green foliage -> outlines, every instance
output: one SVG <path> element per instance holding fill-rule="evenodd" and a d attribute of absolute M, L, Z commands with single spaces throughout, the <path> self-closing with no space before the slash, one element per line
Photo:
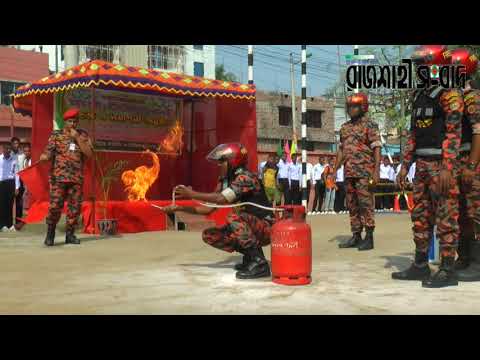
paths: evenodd
<path fill-rule="evenodd" d="M 226 72 L 226 71 L 223 64 L 217 64 L 215 68 L 215 76 L 217 80 L 220 80 L 232 82 L 236 82 L 238 81 L 236 76 L 232 73 L 230 72 Z"/>
<path fill-rule="evenodd" d="M 95 162 L 96 167 L 100 176 L 100 185 L 102 190 L 103 198 L 103 206 L 104 218 L 107 219 L 107 204 L 109 197 L 111 186 L 114 182 L 119 180 L 123 171 L 127 168 L 129 162 L 126 160 L 119 160 L 111 163 L 109 162 L 105 153 L 94 152 L 94 156 Z"/>

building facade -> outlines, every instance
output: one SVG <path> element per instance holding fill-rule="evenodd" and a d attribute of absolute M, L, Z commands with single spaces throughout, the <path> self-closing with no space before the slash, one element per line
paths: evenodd
<path fill-rule="evenodd" d="M 126 65 L 155 69 L 185 74 L 192 76 L 198 76 L 215 79 L 215 45 L 62 45 L 62 52 L 65 69 L 93 59 L 99 59 L 114 63 L 120 63 Z"/>
<path fill-rule="evenodd" d="M 263 92 L 257 90 L 256 103 L 257 129 L 257 148 L 259 161 L 265 160 L 268 155 L 276 152 L 280 142 L 285 139 L 291 140 L 293 135 L 291 96 L 285 93 Z M 322 97 L 307 97 L 307 138 L 309 145 L 307 149 L 310 162 L 315 163 L 319 156 L 332 156 L 334 153 L 335 137 L 335 123 L 334 108 L 335 104 L 333 100 L 329 100 Z M 301 97 L 296 97 L 296 131 L 298 140 L 297 145 L 301 150 Z"/>
<path fill-rule="evenodd" d="M 31 137 L 31 128 L 32 124 L 31 117 L 18 114 L 13 112 L 11 105 L 12 100 L 11 96 L 18 87 L 28 82 L 34 81 L 49 75 L 49 58 L 48 54 L 32 51 L 21 50 L 16 46 L 0 46 L 0 143 L 10 142 L 11 137 L 15 136 L 20 138 L 21 142 L 29 142 Z"/>

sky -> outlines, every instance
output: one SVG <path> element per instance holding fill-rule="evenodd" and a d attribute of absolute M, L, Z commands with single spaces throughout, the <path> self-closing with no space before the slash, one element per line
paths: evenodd
<path fill-rule="evenodd" d="M 290 92 L 291 87 L 290 64 L 290 53 L 294 53 L 294 62 L 299 62 L 301 58 L 301 45 L 254 45 L 254 80 L 259 90 L 273 90 L 285 92 Z M 307 45 L 307 52 L 313 55 L 307 59 L 307 96 L 318 96 L 323 94 L 325 90 L 333 85 L 339 77 L 340 71 L 338 64 L 337 45 Z M 240 82 L 244 83 L 248 82 L 247 51 L 247 45 L 216 45 L 216 64 L 224 64 L 226 71 L 235 74 Z M 340 64 L 345 66 L 345 55 L 353 53 L 353 45 L 339 45 Z M 300 96 L 301 84 L 301 68 L 299 64 L 294 67 L 295 92 Z"/>
<path fill-rule="evenodd" d="M 259 90 L 272 90 L 290 92 L 291 87 L 290 66 L 290 53 L 293 53 L 295 62 L 300 62 L 301 56 L 301 45 L 254 45 L 254 80 Z M 339 72 L 337 50 L 337 45 L 307 45 L 307 52 L 313 55 L 307 59 L 307 96 L 319 96 L 328 88 L 332 86 L 339 77 Z M 240 82 L 247 83 L 248 79 L 247 54 L 247 45 L 216 45 L 216 64 L 224 64 L 226 71 L 235 74 Z M 51 70 L 55 70 L 55 45 L 43 45 L 43 51 L 49 53 L 49 64 Z M 345 55 L 353 53 L 353 45 L 340 45 L 340 63 L 345 66 Z M 300 95 L 301 85 L 301 67 L 298 63 L 295 67 L 295 77 L 294 75 L 296 93 Z M 39 52 L 39 45 L 21 45 L 22 49 L 29 50 L 35 48 Z M 64 70 L 64 64 L 59 60 L 59 71 Z"/>

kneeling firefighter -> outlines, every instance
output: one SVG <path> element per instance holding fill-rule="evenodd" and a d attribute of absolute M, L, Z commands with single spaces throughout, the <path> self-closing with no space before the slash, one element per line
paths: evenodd
<path fill-rule="evenodd" d="M 239 207 L 234 207 L 233 213 L 228 216 L 226 225 L 219 227 L 214 227 L 204 230 L 202 236 L 204 242 L 216 248 L 229 252 L 236 251 L 244 255 L 243 262 L 234 267 L 238 271 L 235 276 L 239 279 L 250 279 L 270 276 L 270 268 L 261 248 L 270 244 L 271 227 L 274 221 L 272 211 L 266 210 L 249 205 Z M 216 192 L 208 193 L 201 193 L 182 185 L 178 186 L 175 191 L 176 198 L 197 200 L 221 205 L 250 202 L 266 207 L 272 206 L 266 196 L 263 185 L 256 175 L 246 169 L 248 157 L 247 149 L 241 143 L 227 143 L 218 146 L 207 155 L 207 160 L 218 163 L 221 172 L 224 176 L 220 177 Z M 210 213 L 215 209 L 203 206 L 192 207 L 175 205 L 163 208 L 164 212 L 171 213 L 178 211 L 205 215 Z"/>

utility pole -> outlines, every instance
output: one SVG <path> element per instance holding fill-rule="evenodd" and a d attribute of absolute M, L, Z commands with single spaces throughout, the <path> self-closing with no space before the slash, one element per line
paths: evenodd
<path fill-rule="evenodd" d="M 337 45 L 337 63 L 339 70 L 339 74 L 340 84 L 342 81 L 342 72 L 340 56 L 340 45 Z M 345 119 L 345 121 L 348 121 L 346 106 L 345 107 L 346 102 L 346 98 L 345 87 L 343 83 L 342 90 L 342 96 L 344 100 L 344 106 L 343 104 Z"/>
<path fill-rule="evenodd" d="M 293 53 L 290 53 L 290 63 L 291 83 L 291 93 L 292 113 L 292 120 L 293 134 L 296 134 L 296 119 L 295 98 L 295 91 L 294 72 L 294 68 Z"/>
<path fill-rule="evenodd" d="M 55 70 L 57 74 L 58 72 L 58 45 L 55 45 Z"/>
<path fill-rule="evenodd" d="M 403 130 L 405 122 L 405 100 L 404 93 L 401 89 L 400 92 L 400 96 L 401 104 L 400 102 L 401 110 L 401 115 L 400 113 L 401 118 L 400 139 L 400 160 L 402 163 L 403 159 L 402 143 L 403 139 Z M 399 63 L 401 62 L 403 55 L 403 45 L 399 45 Z"/>

